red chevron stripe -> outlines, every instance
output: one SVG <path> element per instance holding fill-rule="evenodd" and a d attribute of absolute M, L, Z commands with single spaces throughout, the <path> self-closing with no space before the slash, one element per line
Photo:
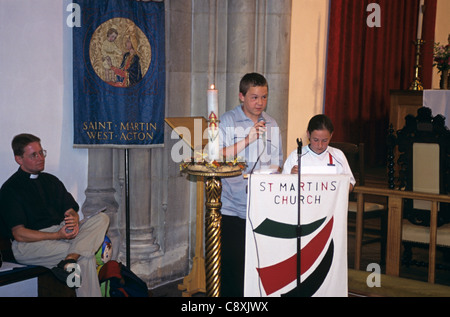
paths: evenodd
<path fill-rule="evenodd" d="M 297 277 L 297 256 L 295 253 L 293 256 L 279 263 L 266 267 L 257 270 L 264 288 L 267 295 L 269 295 L 284 287 L 295 280 Z M 328 240 L 331 234 L 333 225 L 333 218 L 331 218 L 327 225 L 301 250 L 301 274 L 307 271 L 317 259 L 325 247 Z"/>

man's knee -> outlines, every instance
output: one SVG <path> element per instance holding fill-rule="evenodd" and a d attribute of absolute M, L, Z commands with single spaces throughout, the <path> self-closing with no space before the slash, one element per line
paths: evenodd
<path fill-rule="evenodd" d="M 109 216 L 105 213 L 99 213 L 99 215 L 97 215 L 101 218 L 101 222 L 105 225 L 108 226 L 110 221 L 110 220 Z"/>
<path fill-rule="evenodd" d="M 102 212 L 101 212 L 91 218 L 92 221 L 100 226 L 108 226 L 110 221 L 110 219 L 108 215 L 106 213 Z"/>
<path fill-rule="evenodd" d="M 103 213 L 99 213 L 87 219 L 86 223 L 82 225 L 80 229 L 82 230 L 86 230 L 90 232 L 96 232 L 101 233 L 102 231 L 104 235 L 104 233 L 108 228 L 110 221 L 109 217 L 107 214 Z"/>

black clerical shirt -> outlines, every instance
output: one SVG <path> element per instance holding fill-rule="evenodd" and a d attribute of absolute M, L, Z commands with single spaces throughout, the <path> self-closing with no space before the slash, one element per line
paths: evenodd
<path fill-rule="evenodd" d="M 7 229 L 6 234 L 11 238 L 13 238 L 11 231 L 12 228 L 18 225 L 23 225 L 29 229 L 38 230 L 59 224 L 64 218 L 64 212 L 71 208 L 78 212 L 79 207 L 71 194 L 66 189 L 62 182 L 56 177 L 47 173 L 41 173 L 34 175 L 24 172 L 20 167 L 19 170 L 8 179 L 3 185 L 0 191 L 0 216 Z"/>

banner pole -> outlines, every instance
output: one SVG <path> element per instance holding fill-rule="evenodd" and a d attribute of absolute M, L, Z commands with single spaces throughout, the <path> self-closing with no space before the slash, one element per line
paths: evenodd
<path fill-rule="evenodd" d="M 125 227 L 126 233 L 126 266 L 131 269 L 130 262 L 130 208 L 129 199 L 130 201 L 129 194 L 129 150 L 127 147 L 125 150 L 125 215 L 126 229 Z"/>
<path fill-rule="evenodd" d="M 302 139 L 297 138 L 297 142 L 298 148 L 297 147 L 298 165 L 298 187 L 297 192 L 298 190 L 297 207 L 298 214 L 297 235 L 297 290 L 299 291 L 300 286 L 301 282 L 300 278 L 301 276 L 301 205 L 300 200 L 301 196 L 300 192 L 301 182 L 301 156 L 303 143 L 302 145 Z"/>

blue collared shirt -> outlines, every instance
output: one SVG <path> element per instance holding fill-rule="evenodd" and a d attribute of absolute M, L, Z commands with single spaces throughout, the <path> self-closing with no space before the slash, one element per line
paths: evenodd
<path fill-rule="evenodd" d="M 274 118 L 273 118 L 263 111 L 262 115 L 266 124 L 266 133 L 264 139 L 260 138 L 251 144 L 238 154 L 241 161 L 245 161 L 247 166 L 242 175 L 234 177 L 228 177 L 222 178 L 222 215 L 237 216 L 243 219 L 246 219 L 247 199 L 247 180 L 244 175 L 250 173 L 252 169 L 257 170 L 264 166 L 282 166 L 283 162 L 283 158 L 282 141 L 279 127 Z M 228 147 L 238 142 L 246 137 L 249 133 L 250 129 L 254 126 L 254 122 L 246 116 L 242 109 L 242 104 L 221 115 L 219 124 L 220 132 L 220 141 L 221 147 Z"/>

